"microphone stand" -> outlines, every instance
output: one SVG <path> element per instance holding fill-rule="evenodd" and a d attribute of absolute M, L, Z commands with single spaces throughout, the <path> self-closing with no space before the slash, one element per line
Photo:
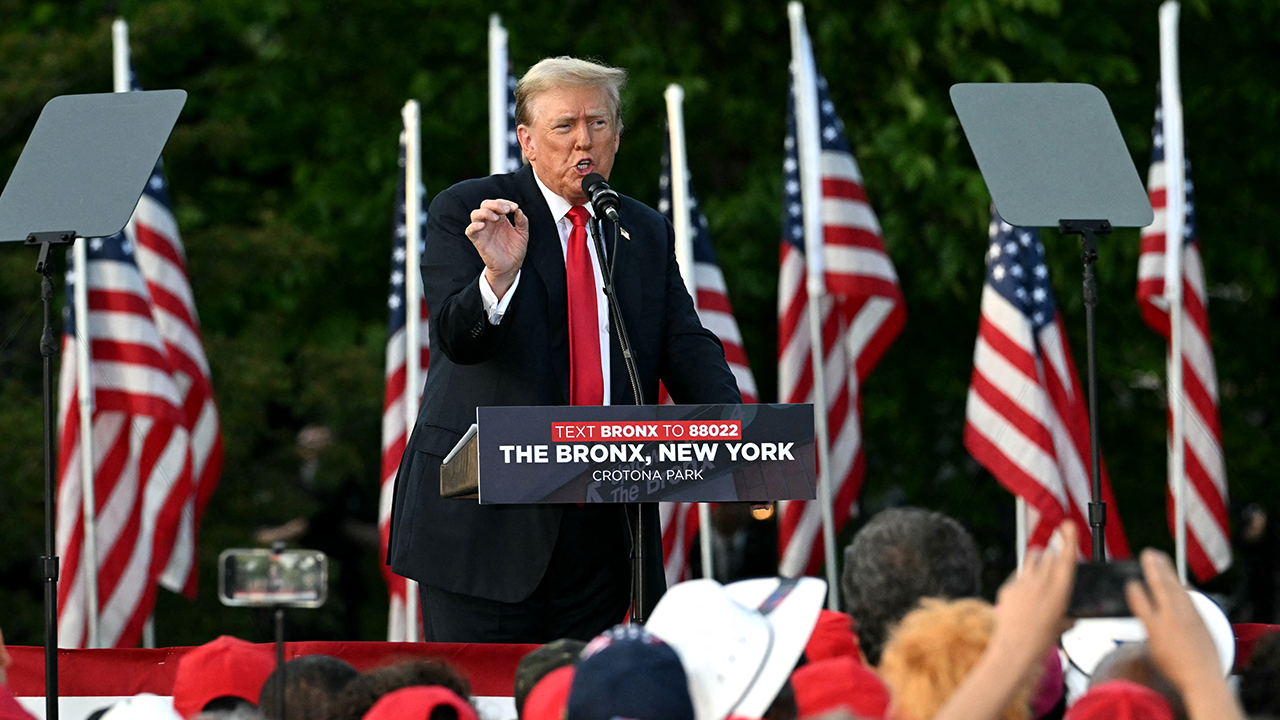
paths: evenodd
<path fill-rule="evenodd" d="M 613 222 L 613 252 L 610 256 L 607 271 L 602 259 L 606 257 L 600 231 L 598 226 L 602 219 L 595 223 L 589 223 L 598 259 L 601 259 L 601 267 L 604 283 L 603 289 L 608 303 L 612 325 L 616 330 L 616 334 L 636 406 L 644 405 L 632 348 L 623 318 L 618 305 L 613 278 L 620 232 L 620 222 Z M 644 503 L 634 503 L 635 530 L 632 536 L 632 607 L 631 622 L 642 626 L 647 619 L 644 603 L 645 592 L 643 539 L 644 535 Z"/>

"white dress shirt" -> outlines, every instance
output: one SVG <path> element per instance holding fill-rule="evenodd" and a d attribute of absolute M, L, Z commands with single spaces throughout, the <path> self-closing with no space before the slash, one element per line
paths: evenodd
<path fill-rule="evenodd" d="M 595 280 L 597 313 L 603 386 L 603 405 L 609 405 L 611 396 L 610 357 L 610 319 L 602 272 L 594 241 L 589 227 L 587 242 Z M 563 258 L 567 258 L 567 249 L 572 223 L 567 215 L 572 206 L 563 198 L 548 189 L 535 172 L 534 178 L 548 205 L 559 235 Z M 504 316 L 520 280 L 522 269 L 500 301 L 483 274 L 479 278 L 479 286 L 484 308 L 491 324 L 498 325 Z M 589 204 L 584 206 L 592 216 L 592 222 L 596 223 L 593 208 Z"/>

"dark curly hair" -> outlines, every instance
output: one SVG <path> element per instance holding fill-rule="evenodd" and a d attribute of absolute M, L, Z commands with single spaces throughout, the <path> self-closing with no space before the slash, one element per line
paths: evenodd
<path fill-rule="evenodd" d="M 846 611 L 853 619 L 860 646 L 868 661 L 874 666 L 879 664 L 882 649 L 891 628 L 923 598 L 934 597 L 952 599 L 977 596 L 980 591 L 981 560 L 973 538 L 955 519 L 941 513 L 912 507 L 885 510 L 875 515 L 856 535 L 845 553 L 845 565 L 841 579 Z"/>
<path fill-rule="evenodd" d="M 359 674 L 347 661 L 327 655 L 307 655 L 290 660 L 283 665 L 285 680 L 286 720 L 308 720 L 323 715 L 344 687 Z M 281 668 L 277 668 L 264 682 L 260 695 L 258 709 L 264 720 L 279 720 L 277 709 Z"/>
<path fill-rule="evenodd" d="M 436 659 L 416 659 L 372 670 L 360 675 L 347 684 L 330 709 L 327 720 L 359 720 L 383 695 L 402 688 L 416 686 L 440 686 L 452 691 L 469 703 L 471 697 L 469 681 L 447 661 Z"/>

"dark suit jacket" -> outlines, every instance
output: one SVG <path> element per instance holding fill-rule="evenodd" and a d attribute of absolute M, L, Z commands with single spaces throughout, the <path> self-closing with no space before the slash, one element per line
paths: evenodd
<path fill-rule="evenodd" d="M 438 464 L 476 418 L 477 406 L 569 404 L 569 352 L 565 263 L 557 229 L 528 164 L 517 172 L 462 182 L 437 195 L 430 207 L 421 270 L 430 319 L 431 360 L 416 427 L 409 441 L 397 476 L 388 560 L 394 572 L 447 591 L 505 602 L 524 601 L 543 578 L 560 528 L 561 506 L 482 506 L 474 501 L 440 498 Z M 605 231 L 607 252 L 616 255 L 616 291 L 636 357 L 644 404 L 657 404 L 659 379 L 679 403 L 737 403 L 741 398 L 717 337 L 702 327 L 678 269 L 671 225 L 658 213 L 631 198 L 622 197 L 621 218 L 631 237 L 610 248 L 612 231 Z M 485 265 L 464 232 L 472 210 L 493 197 L 516 201 L 529 219 L 530 238 L 518 285 L 500 325 L 489 324 L 477 283 Z M 614 326 L 611 347 L 611 404 L 634 404 Z M 655 514 L 651 514 L 644 550 L 652 560 L 645 579 L 652 602 L 661 592 L 661 552 Z"/>

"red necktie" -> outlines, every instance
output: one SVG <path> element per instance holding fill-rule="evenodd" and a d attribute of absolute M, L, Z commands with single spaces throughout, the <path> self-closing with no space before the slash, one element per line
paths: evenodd
<path fill-rule="evenodd" d="M 583 206 L 574 206 L 567 212 L 572 225 L 569 236 L 566 260 L 570 356 L 570 405 L 602 405 L 604 388 L 601 365 L 599 324 L 595 278 L 587 243 L 587 225 L 590 215 Z"/>

